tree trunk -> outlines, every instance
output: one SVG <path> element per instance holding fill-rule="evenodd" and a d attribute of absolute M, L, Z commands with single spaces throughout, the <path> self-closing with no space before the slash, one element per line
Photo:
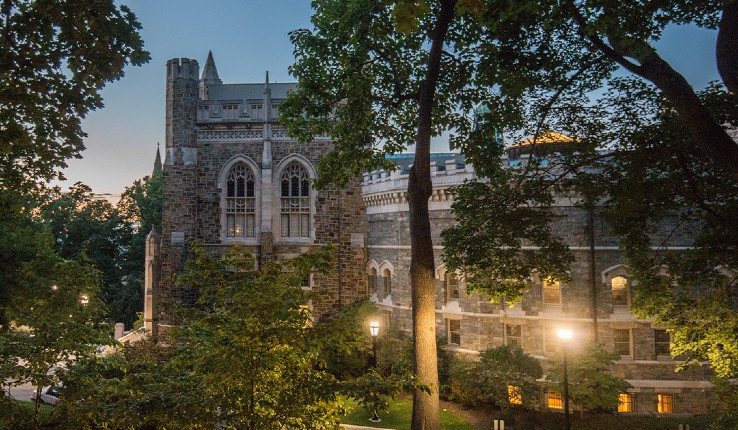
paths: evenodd
<path fill-rule="evenodd" d="M 684 123 L 698 149 L 717 166 L 730 175 L 734 181 L 738 183 L 738 146 L 704 105 L 684 77 L 676 71 L 653 50 L 651 53 L 640 60 L 642 65 L 636 73 L 654 84 L 672 104 Z"/>
<path fill-rule="evenodd" d="M 411 430 L 440 430 L 440 420 L 435 320 L 435 266 L 428 208 L 428 203 L 432 190 L 430 171 L 430 143 L 432 131 L 432 113 L 436 88 L 440 71 L 442 47 L 453 15 L 456 0 L 442 0 L 440 11 L 433 34 L 425 79 L 421 86 L 419 98 L 418 130 L 414 162 L 409 174 L 408 193 L 411 245 L 410 281 L 412 294 L 413 335 L 414 343 L 414 367 L 418 382 L 429 389 L 430 393 L 419 390 L 414 391 Z"/>
<path fill-rule="evenodd" d="M 726 86 L 733 94 L 738 95 L 738 1 L 728 3 L 724 6 L 719 28 L 716 46 L 716 51 L 717 67 L 723 82 Z"/>

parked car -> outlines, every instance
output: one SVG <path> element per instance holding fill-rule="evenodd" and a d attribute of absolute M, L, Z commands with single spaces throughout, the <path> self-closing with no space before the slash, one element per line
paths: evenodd
<path fill-rule="evenodd" d="M 41 390 L 40 398 L 41 404 L 56 405 L 59 400 L 61 387 L 53 386 Z M 34 391 L 31 396 L 31 400 L 35 401 L 37 393 L 38 392 Z"/>

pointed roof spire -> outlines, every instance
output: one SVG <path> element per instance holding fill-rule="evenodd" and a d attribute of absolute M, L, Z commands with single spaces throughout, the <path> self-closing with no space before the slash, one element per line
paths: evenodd
<path fill-rule="evenodd" d="M 265 84 L 264 95 L 264 103 L 265 119 L 268 123 L 271 119 L 271 104 L 272 106 L 271 97 L 271 89 L 269 79 L 269 74 L 266 70 Z"/>
<path fill-rule="evenodd" d="M 162 164 L 159 146 L 159 142 L 157 142 L 157 149 L 152 176 L 156 175 L 158 173 L 162 172 Z"/>
<path fill-rule="evenodd" d="M 207 84 L 222 84 L 222 81 L 219 77 L 215 63 L 213 58 L 212 51 L 209 52 L 203 71 L 201 81 Z"/>

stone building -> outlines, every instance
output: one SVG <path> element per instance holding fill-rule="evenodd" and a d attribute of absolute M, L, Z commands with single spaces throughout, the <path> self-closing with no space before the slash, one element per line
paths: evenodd
<path fill-rule="evenodd" d="M 159 298 L 191 302 L 191 292 L 177 289 L 172 282 L 190 256 L 188 239 L 200 239 L 212 253 L 219 253 L 232 243 L 246 246 L 261 264 L 271 259 L 287 259 L 331 242 L 337 249 L 334 271 L 328 275 L 315 275 L 302 287 L 323 294 L 312 306 L 316 319 L 363 298 L 370 297 L 384 313 L 386 323 L 411 332 L 411 298 L 409 287 L 410 244 L 407 193 L 408 170 L 413 161 L 410 155 L 394 155 L 398 170 L 371 172 L 344 189 L 313 190 L 309 185 L 317 162 L 331 147 L 331 141 L 324 137 L 303 145 L 288 137 L 279 122 L 279 105 L 294 84 L 269 82 L 268 75 L 264 83 L 225 84 L 220 80 L 213 57 L 209 54 L 201 77 L 196 59 L 170 59 L 166 73 L 166 142 L 163 166 L 164 184 L 163 232 L 152 232 L 147 241 L 145 327 L 154 332 L 172 322 L 158 311 Z M 492 302 L 478 294 L 467 294 L 462 273 L 448 273 L 441 258 L 441 231 L 454 222 L 448 189 L 474 176 L 473 168 L 458 154 L 446 153 L 431 156 L 433 192 L 429 205 L 436 261 L 436 321 L 439 335 L 447 340 L 449 348 L 461 353 L 475 354 L 487 348 L 502 345 L 518 346 L 544 362 L 561 347 L 553 331 L 564 325 L 575 329 L 578 340 L 596 338 L 621 356 L 613 370 L 633 387 L 621 397 L 623 413 L 702 413 L 708 409 L 705 391 L 710 386 L 701 367 L 675 373 L 676 361 L 669 356 L 669 334 L 650 320 L 636 318 L 629 310 L 631 280 L 618 250 L 618 243 L 598 215 L 575 207 L 573 198 L 558 195 L 557 210 L 563 215 L 557 228 L 566 239 L 576 259 L 571 267 L 573 282 L 565 284 L 534 279 L 521 304 L 514 307 Z M 514 168 L 531 155 L 519 147 L 510 151 L 507 163 Z M 545 403 L 552 408 L 561 408 L 561 397 L 549 392 Z M 673 247 L 686 246 L 678 236 Z"/>
<path fill-rule="evenodd" d="M 458 154 L 433 154 L 431 161 L 433 192 L 429 204 L 436 265 L 436 326 L 439 337 L 447 341 L 448 348 L 459 353 L 475 354 L 488 348 L 504 345 L 517 346 L 541 360 L 545 369 L 548 358 L 563 348 L 555 331 L 559 328 L 572 328 L 575 334 L 568 347 L 573 350 L 596 335 L 599 342 L 620 356 L 614 366 L 614 374 L 627 380 L 633 387 L 621 395 L 620 413 L 706 413 L 709 405 L 706 391 L 711 387 L 705 368 L 691 367 L 682 372 L 675 373 L 676 361 L 670 357 L 670 334 L 650 320 L 637 318 L 630 311 L 630 277 L 619 252 L 617 238 L 613 237 L 596 209 L 592 213 L 575 206 L 576 198 L 558 194 L 555 209 L 561 216 L 553 228 L 566 240 L 575 258 L 571 266 L 572 279 L 571 283 L 547 282 L 535 276 L 521 303 L 513 306 L 493 302 L 477 293 L 467 294 L 463 274 L 447 272 L 441 257 L 443 248 L 440 233 L 455 221 L 451 208 L 452 199 L 447 189 L 474 177 L 474 169 Z M 362 191 L 368 218 L 368 261 L 366 267 L 371 298 L 383 312 L 385 323 L 395 325 L 407 332 L 411 331 L 411 294 L 409 288 L 410 247 L 407 193 L 408 170 L 413 158 L 399 156 L 394 159 L 399 168 L 394 171 L 374 171 L 364 175 Z M 525 164 L 531 155 L 524 147 L 510 147 L 505 163 L 512 168 Z M 561 393 L 545 393 L 544 404 L 553 409 L 562 409 Z M 667 246 L 678 249 L 688 245 L 685 236 L 676 235 Z"/>
<path fill-rule="evenodd" d="M 342 189 L 313 190 L 308 181 L 316 175 L 315 164 L 333 146 L 329 139 L 320 138 L 304 145 L 288 137 L 279 122 L 279 106 L 295 83 L 270 83 L 267 73 L 264 83 L 224 84 L 219 77 L 213 56 L 209 54 L 201 76 L 197 60 L 182 58 L 168 61 L 166 71 L 166 138 L 163 177 L 164 184 L 162 236 L 152 232 L 147 243 L 145 311 L 145 326 L 154 332 L 173 321 L 159 309 L 160 299 L 188 303 L 194 299 L 192 290 L 176 288 L 174 280 L 191 256 L 189 239 L 199 239 L 212 254 L 222 253 L 232 244 L 243 245 L 254 255 L 259 266 L 272 259 L 288 259 L 329 243 L 336 247 L 335 270 L 326 276 L 316 274 L 305 280 L 303 288 L 318 293 L 312 304 L 314 318 L 320 318 L 366 296 L 366 278 L 363 267 L 366 261 L 366 220 L 358 181 Z"/>

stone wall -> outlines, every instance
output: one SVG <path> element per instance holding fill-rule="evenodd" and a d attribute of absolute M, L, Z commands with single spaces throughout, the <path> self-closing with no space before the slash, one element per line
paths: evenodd
<path fill-rule="evenodd" d="M 448 300 L 440 232 L 454 223 L 450 198 L 439 197 L 432 204 L 430 216 L 433 233 L 437 278 L 436 301 L 436 327 L 439 338 L 449 344 L 448 349 L 460 353 L 475 354 L 485 349 L 506 344 L 506 325 L 520 326 L 522 348 L 545 364 L 560 348 L 555 333 L 556 328 L 564 326 L 574 329 L 578 341 L 569 346 L 575 350 L 594 337 L 594 319 L 592 293 L 592 263 L 594 267 L 597 313 L 597 338 L 608 350 L 616 351 L 614 330 L 627 330 L 630 334 L 630 353 L 621 357 L 613 366 L 614 373 L 633 384 L 635 412 L 655 413 L 657 394 L 673 394 L 675 413 L 705 413 L 708 409 L 705 391 L 710 386 L 706 369 L 694 367 L 675 374 L 676 361 L 670 357 L 656 356 L 654 321 L 636 318 L 626 306 L 613 306 L 610 278 L 620 275 L 627 276 L 619 250 L 617 238 L 611 234 L 598 209 L 594 210 L 590 227 L 590 213 L 575 206 L 575 200 L 558 195 L 555 211 L 559 216 L 553 226 L 555 232 L 569 245 L 575 259 L 571 266 L 572 281 L 561 284 L 561 305 L 543 304 L 542 281 L 534 275 L 521 303 L 513 306 L 490 302 L 486 296 L 475 293 L 467 294 L 462 275 L 459 300 Z M 375 172 L 364 177 L 363 191 L 368 213 L 368 270 L 372 267 L 393 267 L 391 297 L 381 295 L 382 271 L 378 269 L 377 290 L 371 297 L 382 310 L 392 316 L 391 323 L 410 333 L 412 329 L 409 282 L 410 248 L 408 207 L 404 199 L 407 173 L 401 169 L 392 173 Z M 445 196 L 447 188 L 470 177 L 469 166 L 462 170 L 437 172 L 434 178 L 434 196 Z M 460 320 L 459 344 L 453 344 L 449 329 L 451 320 Z M 668 246 L 687 246 L 689 231 L 685 229 L 678 237 L 672 238 Z M 594 237 L 594 263 L 590 247 L 590 231 Z"/>

